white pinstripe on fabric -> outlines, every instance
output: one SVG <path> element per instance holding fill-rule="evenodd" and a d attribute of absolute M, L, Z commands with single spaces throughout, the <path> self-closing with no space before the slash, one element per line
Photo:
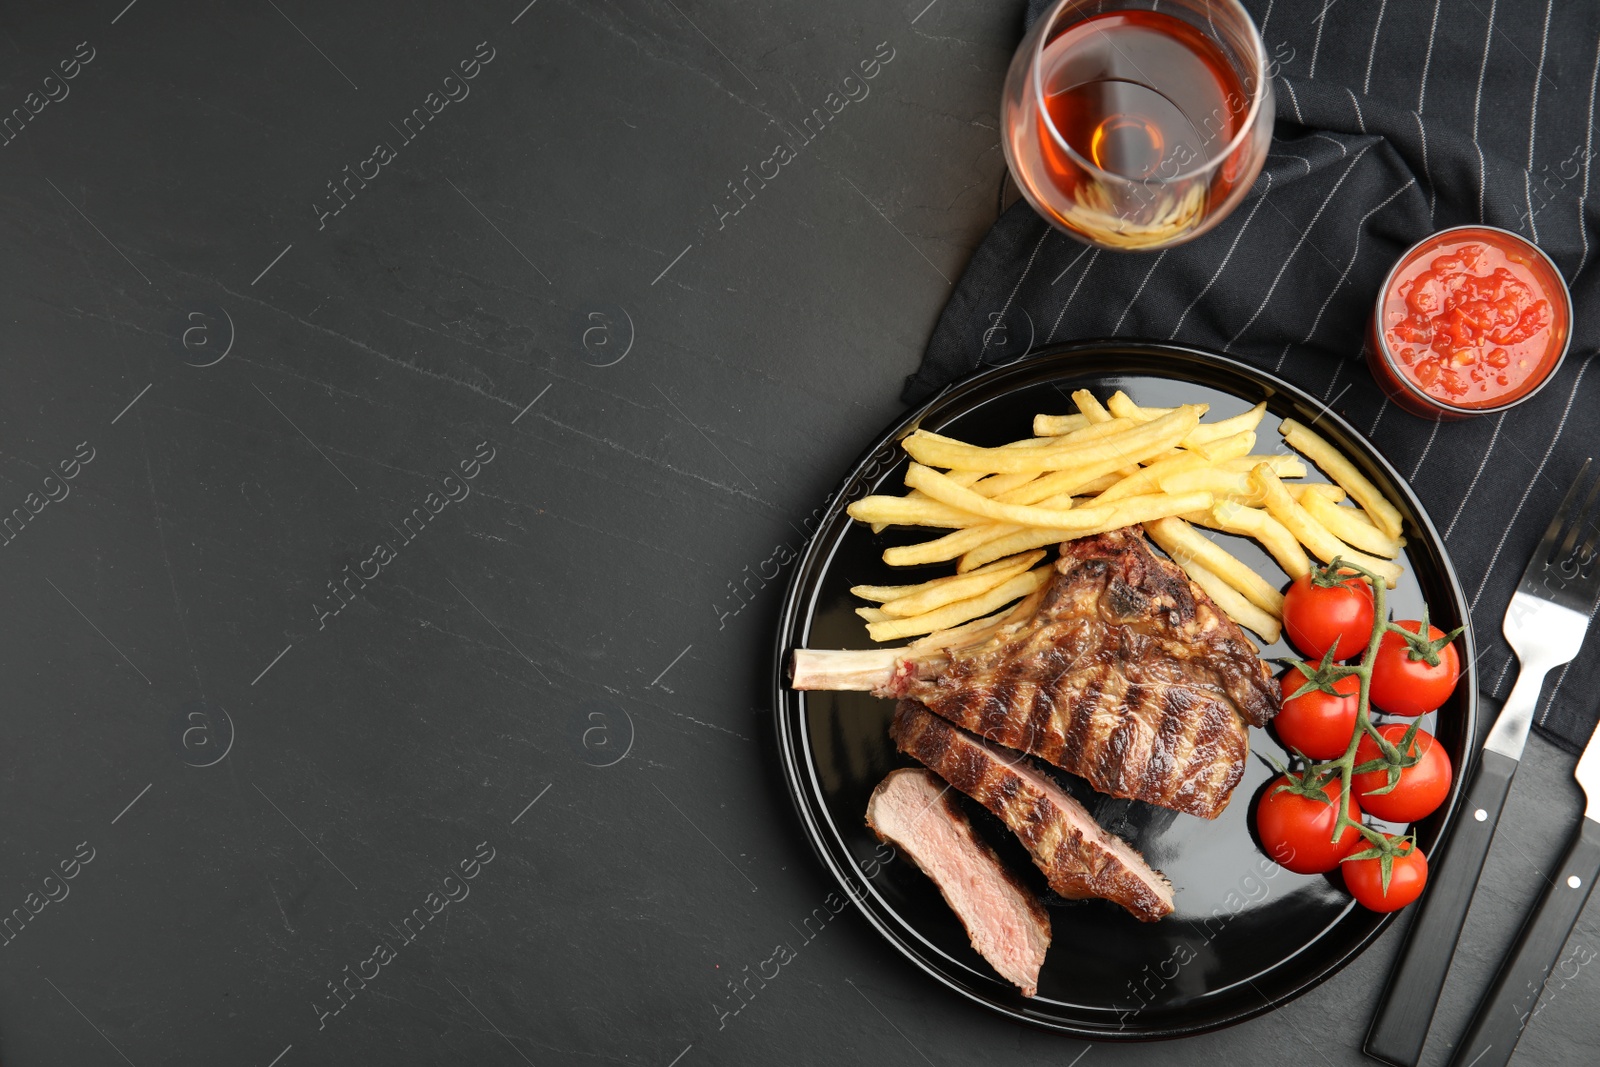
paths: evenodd
<path fill-rule="evenodd" d="M 1380 0 L 1380 7 L 1376 22 L 1374 26 L 1371 45 L 1363 82 L 1363 95 L 1370 95 L 1370 82 L 1375 58 L 1377 43 L 1379 38 L 1388 0 Z"/>
<path fill-rule="evenodd" d="M 1053 286 L 1082 259 L 1082 257 L 1090 251 L 1090 247 L 1086 246 L 1073 259 L 1049 284 Z"/>
<path fill-rule="evenodd" d="M 1479 188 L 1478 218 L 1480 222 L 1484 222 L 1484 204 L 1487 184 L 1486 161 L 1479 140 L 1479 121 L 1484 83 L 1492 45 L 1497 0 L 1490 0 L 1490 8 L 1487 18 L 1486 36 L 1475 98 L 1471 135 L 1479 160 L 1480 183 Z"/>
<path fill-rule="evenodd" d="M 1428 166 L 1426 135 L 1422 120 L 1422 113 L 1424 109 L 1427 83 L 1431 66 L 1431 60 L 1442 0 L 1435 0 L 1429 34 L 1420 81 L 1418 101 L 1416 112 L 1419 129 L 1422 133 L 1422 150 L 1425 176 L 1428 180 L 1429 192 L 1429 209 L 1430 225 L 1433 221 L 1436 201 L 1436 193 Z"/>
<path fill-rule="evenodd" d="M 1112 336 L 1117 336 L 1127 316 L 1148 284 L 1154 273 L 1168 253 L 1169 249 L 1163 249 L 1155 259 L 1118 320 L 1112 331 Z"/>
<path fill-rule="evenodd" d="M 1091 271 L 1102 249 L 1096 248 L 1074 286 L 1066 301 L 1062 305 L 1061 309 L 1046 339 L 1046 344 L 1052 343 L 1064 315 L 1080 287 Z"/>
<path fill-rule="evenodd" d="M 1502 412 L 1496 422 L 1488 447 L 1451 520 L 1444 532 L 1444 539 L 1448 541 L 1481 477 L 1494 450 L 1506 418 L 1507 412 Z"/>
<path fill-rule="evenodd" d="M 1330 290 L 1320 306 L 1305 337 L 1298 343 L 1302 345 L 1309 343 L 1319 326 L 1320 322 L 1332 299 L 1346 282 L 1357 260 L 1366 223 L 1377 213 L 1415 184 L 1415 178 L 1410 178 L 1380 203 L 1365 214 L 1357 224 L 1354 244 L 1349 258 L 1338 280 Z M 1274 370 L 1281 369 L 1291 345 L 1285 345 Z"/>
<path fill-rule="evenodd" d="M 1320 131 L 1311 135 L 1313 137 L 1327 141 L 1339 149 L 1341 158 L 1347 158 L 1348 154 L 1348 150 L 1344 143 L 1334 138 Z"/>
<path fill-rule="evenodd" d="M 1316 75 L 1316 69 L 1323 30 L 1327 21 L 1326 16 L 1329 10 L 1337 0 L 1324 0 L 1322 11 L 1316 19 L 1317 27 L 1309 69 L 1308 78 L 1314 80 Z"/>
<path fill-rule="evenodd" d="M 1256 320 L 1272 297 L 1286 270 L 1308 238 L 1310 233 L 1333 198 L 1362 157 L 1372 145 L 1368 143 L 1350 161 L 1345 170 L 1334 184 L 1278 270 L 1262 301 L 1250 318 L 1223 347 L 1224 352 L 1231 351 L 1231 347 Z"/>
<path fill-rule="evenodd" d="M 1554 0 L 1547 0 L 1538 62 L 1532 92 L 1527 162 L 1525 172 L 1525 194 L 1527 202 L 1530 233 L 1535 242 L 1539 240 L 1534 207 L 1531 198 L 1531 175 L 1534 165 L 1539 98 L 1547 52 L 1550 22 Z"/>
<path fill-rule="evenodd" d="M 1267 158 L 1269 159 L 1274 158 L 1293 159 L 1302 163 L 1305 167 L 1307 177 L 1311 174 L 1313 169 L 1309 161 L 1304 157 L 1290 153 L 1270 153 Z"/>
<path fill-rule="evenodd" d="M 1442 420 L 1435 420 L 1427 441 L 1408 479 L 1411 483 L 1415 481 L 1422 465 L 1425 461 L 1438 434 L 1439 429 L 1442 424 Z"/>
<path fill-rule="evenodd" d="M 1589 253 L 1589 248 L 1585 222 L 1584 209 L 1589 193 L 1590 165 L 1593 155 L 1594 115 L 1597 79 L 1600 75 L 1600 41 L 1597 41 L 1595 65 L 1592 71 L 1588 108 L 1586 115 L 1586 130 L 1582 193 L 1578 205 L 1578 228 L 1582 241 L 1583 251 L 1579 266 L 1571 279 L 1574 283 L 1586 264 Z"/>
<path fill-rule="evenodd" d="M 1378 426 L 1389 407 L 1391 402 L 1386 395 L 1380 407 L 1378 413 L 1369 429 L 1367 436 L 1370 438 L 1375 434 Z"/>
<path fill-rule="evenodd" d="M 1264 38 L 1266 34 L 1268 24 L 1271 17 L 1275 0 L 1269 0 L 1266 10 L 1259 28 L 1258 33 Z"/>
<path fill-rule="evenodd" d="M 1282 83 L 1288 91 L 1291 102 L 1294 107 L 1297 121 L 1303 125 L 1304 121 L 1300 106 L 1292 84 L 1286 79 L 1281 79 Z"/>
<path fill-rule="evenodd" d="M 1426 89 L 1431 63 L 1431 59 L 1438 22 L 1438 17 L 1442 0 L 1435 0 L 1428 42 L 1426 47 L 1419 89 L 1418 104 L 1416 110 L 1419 116 L 1424 109 Z"/>
<path fill-rule="evenodd" d="M 1425 182 L 1428 188 L 1429 212 L 1430 226 L 1433 220 L 1436 198 L 1436 192 L 1432 179 L 1428 158 L 1427 139 L 1425 129 L 1420 112 L 1411 112 L 1416 119 L 1419 129 Z"/>
<path fill-rule="evenodd" d="M 997 321 L 1003 323 L 1011 305 L 1035 262 L 1041 249 L 1052 230 L 1051 226 L 1045 222 L 1041 235 L 1000 312 Z M 981 366 L 983 358 L 982 352 L 986 352 L 989 342 L 989 335 L 986 330 L 984 337 L 984 344 L 979 357 Z"/>
<path fill-rule="evenodd" d="M 1227 265 L 1245 232 L 1248 228 L 1268 195 L 1272 177 L 1270 173 L 1264 173 L 1263 178 L 1267 181 L 1267 186 L 1255 202 L 1218 266 L 1206 284 L 1180 315 L 1167 340 L 1175 338 L 1187 316 L 1213 286 Z M 1308 174 L 1310 168 L 1307 162 Z"/>
<path fill-rule="evenodd" d="M 1498 542 L 1469 604 L 1469 613 L 1475 612 L 1476 606 L 1492 573 L 1511 530 L 1514 526 L 1533 488 L 1539 481 L 1566 424 L 1582 380 L 1592 362 L 1584 361 L 1580 366 L 1564 409 L 1555 431 L 1532 477 L 1526 485 L 1510 518 L 1502 532 Z"/>
<path fill-rule="evenodd" d="M 1363 134 L 1367 133 L 1364 119 L 1358 99 L 1353 90 L 1346 86 L 1345 91 L 1349 96 L 1353 105 L 1358 121 L 1358 128 Z"/>

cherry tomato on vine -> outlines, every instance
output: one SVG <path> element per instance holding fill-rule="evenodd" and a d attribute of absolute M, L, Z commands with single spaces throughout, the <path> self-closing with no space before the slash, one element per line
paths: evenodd
<path fill-rule="evenodd" d="M 1370 790 L 1382 788 L 1388 781 L 1388 770 L 1380 769 L 1352 776 L 1352 791 L 1368 814 L 1393 823 L 1412 823 L 1426 817 L 1440 806 L 1448 794 L 1452 778 L 1452 766 L 1443 746 L 1429 733 L 1419 730 L 1415 735 L 1411 748 L 1421 757 L 1413 766 L 1402 768 L 1395 788 L 1387 793 L 1371 794 Z M 1383 757 L 1380 749 L 1370 736 L 1363 736 L 1354 755 L 1355 766 Z M 1378 727 L 1379 733 L 1397 747 L 1408 729 L 1403 724 L 1387 724 Z"/>
<path fill-rule="evenodd" d="M 1337 781 L 1328 783 L 1321 791 L 1327 802 L 1291 791 L 1288 777 L 1280 776 L 1271 783 L 1257 806 L 1257 827 L 1268 856 L 1284 868 L 1299 874 L 1315 874 L 1333 870 L 1362 838 L 1358 830 L 1348 826 L 1336 842 L 1331 838 L 1339 811 L 1340 785 Z M 1360 806 L 1353 798 L 1350 805 L 1350 819 L 1360 821 Z"/>
<path fill-rule="evenodd" d="M 1453 643 L 1455 633 L 1448 635 L 1429 624 L 1423 637 L 1425 621 L 1405 620 L 1392 624 L 1406 631 L 1404 635 L 1392 629 L 1384 634 L 1373 666 L 1369 693 L 1372 704 L 1391 714 L 1413 717 L 1438 709 L 1454 691 L 1459 675 L 1459 658 Z"/>
<path fill-rule="evenodd" d="M 1361 654 L 1368 644 L 1374 620 L 1373 596 L 1370 588 L 1359 575 L 1342 579 L 1322 578 L 1316 572 L 1295 579 L 1285 596 L 1283 607 L 1284 626 L 1291 641 L 1308 658 L 1319 659 L 1331 648 L 1335 659 L 1346 659 Z"/>
<path fill-rule="evenodd" d="M 1365 858 L 1347 858 L 1340 864 L 1346 886 L 1359 903 L 1373 911 L 1384 912 L 1399 910 L 1417 899 L 1427 883 L 1428 869 L 1426 857 L 1412 841 L 1400 844 L 1401 852 L 1392 857 L 1390 881 L 1386 890 L 1383 884 L 1382 856 L 1375 855 Z M 1364 838 L 1349 854 L 1354 857 L 1370 850 L 1369 844 Z M 1384 834 L 1392 843 L 1396 838 Z"/>
<path fill-rule="evenodd" d="M 1334 695 L 1314 688 L 1296 698 L 1295 693 L 1307 684 L 1307 678 L 1299 669 L 1290 669 L 1280 680 L 1282 709 L 1273 721 L 1279 737 L 1287 747 L 1313 759 L 1329 759 L 1342 756 L 1347 749 L 1355 725 L 1359 698 L 1360 679 L 1354 675 L 1348 675 L 1333 682 Z"/>

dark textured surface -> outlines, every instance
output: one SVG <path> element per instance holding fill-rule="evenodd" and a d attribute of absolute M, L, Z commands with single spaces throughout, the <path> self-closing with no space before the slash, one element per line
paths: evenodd
<path fill-rule="evenodd" d="M 1015 10 L 993 5 L 559 3 L 431 5 L 117 3 L 11 7 L 0 20 L 3 107 L 18 107 L 85 40 L 94 57 L 0 152 L 0 312 L 9 376 L 0 411 L 0 483 L 11 509 L 63 491 L 1 548 L 8 735 L 0 787 L 5 908 L 42 909 L 0 948 L 0 1063 L 31 1064 L 572 1064 L 1073 1062 L 1084 1046 L 990 1019 L 941 992 L 877 941 L 848 907 L 809 941 L 794 928 L 830 894 L 778 787 L 763 698 L 776 593 L 808 517 L 861 446 L 889 419 L 956 274 L 990 222 L 1001 166 L 994 127 L 999 81 L 1017 31 Z M 1456 1032 L 1578 812 L 1569 758 L 1535 738 L 1519 776 L 1436 1028 Z M 1171 1045 L 1092 1049 L 1081 1064 L 1363 1063 L 1355 1048 L 1395 945 L 1394 933 L 1311 997 L 1237 1029 Z M 848 104 L 735 216 L 726 190 L 882 43 L 894 49 L 863 99 Z M 1590 1062 L 1600 973 L 1592 963 L 1547 996 L 1520 1062 Z M 486 40 L 495 57 L 411 142 L 396 126 Z M 382 139 L 396 154 L 336 217 L 326 182 L 365 165 Z M 328 586 L 346 568 L 379 570 L 341 611 Z M 740 1012 L 726 979 L 780 968 Z M 338 1015 L 327 982 L 379 970 Z M 496 451 L 470 483 L 443 480 L 485 440 Z M 83 841 L 94 853 L 70 882 L 44 881 Z M 433 494 L 438 513 L 412 541 L 396 528 Z M 1568 949 L 1600 942 L 1592 904 Z M 1524 19 L 1507 26 L 1525 50 L 1537 43 Z"/>

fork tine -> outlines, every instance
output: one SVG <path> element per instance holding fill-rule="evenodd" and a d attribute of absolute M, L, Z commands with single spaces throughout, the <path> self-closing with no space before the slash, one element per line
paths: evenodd
<path fill-rule="evenodd" d="M 1585 503 L 1580 526 L 1588 528 L 1588 534 L 1573 560 L 1580 570 L 1587 569 L 1594 559 L 1597 545 L 1600 541 L 1600 515 L 1597 515 L 1596 503 L 1600 496 L 1600 479 L 1599 478 Z"/>
<path fill-rule="evenodd" d="M 1546 566 L 1555 562 L 1557 548 L 1562 542 L 1560 535 L 1568 521 L 1574 504 L 1591 465 L 1593 459 L 1587 459 L 1563 499 L 1533 557 L 1533 562 L 1542 560 Z"/>
<path fill-rule="evenodd" d="M 1586 520 L 1592 513 L 1597 496 L 1600 492 L 1600 478 L 1591 488 L 1581 507 L 1574 513 L 1569 515 L 1566 535 L 1562 539 L 1559 547 L 1551 557 L 1551 564 L 1563 564 L 1573 558 L 1573 552 L 1576 544 L 1585 531 Z M 1580 471 L 1580 477 L 1574 486 L 1581 485 L 1582 479 Z"/>

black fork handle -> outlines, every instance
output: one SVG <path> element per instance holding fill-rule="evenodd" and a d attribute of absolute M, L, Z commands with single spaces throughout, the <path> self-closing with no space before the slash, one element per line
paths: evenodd
<path fill-rule="evenodd" d="M 1363 1049 L 1369 1056 L 1399 1067 L 1415 1067 L 1420 1056 L 1518 762 L 1498 752 L 1484 749 L 1449 838 L 1435 848 L 1426 890 L 1384 992 Z"/>
<path fill-rule="evenodd" d="M 1541 900 L 1529 914 L 1518 937 L 1462 1040 L 1458 1043 L 1450 1067 L 1501 1067 L 1508 1063 L 1525 1027 L 1531 1020 L 1537 1002 L 1586 903 L 1596 876 L 1600 874 L 1600 823 L 1584 817 Z"/>

